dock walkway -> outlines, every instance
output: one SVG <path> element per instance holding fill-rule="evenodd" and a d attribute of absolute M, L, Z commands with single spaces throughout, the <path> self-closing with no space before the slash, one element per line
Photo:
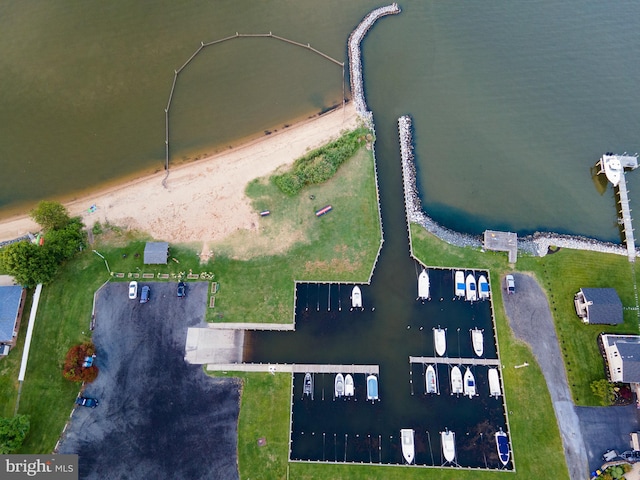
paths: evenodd
<path fill-rule="evenodd" d="M 499 359 L 473 358 L 467 358 L 433 357 L 410 356 L 409 359 L 409 363 L 436 364 L 461 365 L 476 365 L 497 366 L 501 365 Z"/>
<path fill-rule="evenodd" d="M 629 261 L 634 262 L 636 257 L 635 242 L 632 224 L 631 212 L 626 184 L 625 174 L 623 173 L 620 181 L 618 185 L 618 191 L 620 210 L 622 217 L 625 239 Z"/>
<path fill-rule="evenodd" d="M 207 364 L 207 371 L 237 371 L 254 372 L 287 373 L 347 373 L 356 374 L 358 373 L 379 375 L 379 365 L 362 365 L 346 364 L 342 365 L 336 364 L 290 364 L 262 363 L 258 364 L 254 363 L 231 363 L 227 364 Z"/>

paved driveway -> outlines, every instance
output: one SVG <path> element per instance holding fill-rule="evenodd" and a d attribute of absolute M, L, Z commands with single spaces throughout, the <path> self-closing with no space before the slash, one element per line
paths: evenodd
<path fill-rule="evenodd" d="M 517 292 L 513 295 L 508 295 L 503 291 L 504 306 L 512 329 L 515 335 L 529 344 L 544 374 L 556 415 L 561 435 L 571 480 L 584 480 L 588 475 L 588 461 L 578 416 L 574 407 L 551 314 L 545 293 L 532 276 L 521 274 L 514 274 Z"/>
<path fill-rule="evenodd" d="M 93 338 L 97 348 L 96 363 L 100 370 L 97 380 L 86 388 L 86 395 L 98 398 L 101 404 L 95 409 L 77 408 L 59 449 L 60 453 L 79 453 L 80 479 L 238 479 L 236 449 L 239 406 L 239 381 L 232 379 L 213 379 L 206 376 L 200 366 L 186 364 L 183 360 L 187 328 L 202 323 L 207 301 L 207 283 L 190 283 L 187 299 L 177 299 L 175 283 L 143 283 L 151 286 L 151 301 L 145 305 L 127 298 L 127 284 L 123 282 L 105 285 L 98 296 L 96 317 L 97 323 Z"/>

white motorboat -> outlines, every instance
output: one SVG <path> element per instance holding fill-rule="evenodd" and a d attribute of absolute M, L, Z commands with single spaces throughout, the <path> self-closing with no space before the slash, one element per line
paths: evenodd
<path fill-rule="evenodd" d="M 429 365 L 426 370 L 425 378 L 426 386 L 426 392 L 429 394 L 437 394 L 438 390 L 437 377 L 435 369 L 432 365 Z"/>
<path fill-rule="evenodd" d="M 313 396 L 313 378 L 310 372 L 305 374 L 304 382 L 303 393 L 308 396 Z"/>
<path fill-rule="evenodd" d="M 617 155 L 609 154 L 604 154 L 601 159 L 602 167 L 608 180 L 609 180 L 615 188 L 619 183 L 623 172 L 622 162 L 621 164 L 620 160 Z"/>
<path fill-rule="evenodd" d="M 454 276 L 455 288 L 455 296 L 460 297 L 465 297 L 466 287 L 465 282 L 464 271 L 456 271 Z"/>
<path fill-rule="evenodd" d="M 342 374 L 338 373 L 335 378 L 334 387 L 334 393 L 336 398 L 338 397 L 342 397 L 344 394 L 345 387 L 344 378 Z"/>
<path fill-rule="evenodd" d="M 434 343 L 435 351 L 438 356 L 443 356 L 446 351 L 446 330 L 439 327 L 437 328 L 433 328 L 434 338 Z"/>
<path fill-rule="evenodd" d="M 454 366 L 451 370 L 451 394 L 459 394 L 463 393 L 463 379 L 462 374 L 458 366 Z"/>
<path fill-rule="evenodd" d="M 483 354 L 483 330 L 477 328 L 471 329 L 471 337 L 473 349 L 476 356 L 481 357 Z"/>
<path fill-rule="evenodd" d="M 414 429 L 401 429 L 401 441 L 403 457 L 408 464 L 412 464 L 414 460 L 415 451 L 414 442 Z"/>
<path fill-rule="evenodd" d="M 468 274 L 466 278 L 466 300 L 472 302 L 477 300 L 477 291 L 476 282 L 475 278 L 473 274 Z"/>
<path fill-rule="evenodd" d="M 502 464 L 506 466 L 509 461 L 510 456 L 510 452 L 507 434 L 501 429 L 495 433 L 496 444 L 499 457 Z"/>
<path fill-rule="evenodd" d="M 377 376 L 373 375 L 369 375 L 367 378 L 367 400 L 371 400 L 373 401 L 378 400 L 378 381 Z"/>
<path fill-rule="evenodd" d="M 478 281 L 478 295 L 480 300 L 482 300 L 489 299 L 490 295 L 490 291 L 489 284 L 486 277 L 484 275 L 480 275 Z"/>
<path fill-rule="evenodd" d="M 476 389 L 475 380 L 474 376 L 469 367 L 467 367 L 464 376 L 464 395 L 470 397 L 468 398 L 473 398 L 476 394 Z"/>
<path fill-rule="evenodd" d="M 445 428 L 445 432 L 441 432 L 441 440 L 443 453 L 444 457 L 447 462 L 454 462 L 456 454 L 455 443 L 455 433 Z"/>
<path fill-rule="evenodd" d="M 354 383 L 353 378 L 351 374 L 347 374 L 344 379 L 344 396 L 346 397 L 350 397 L 354 396 Z"/>
<path fill-rule="evenodd" d="M 362 308 L 362 298 L 361 289 L 357 285 L 353 287 L 351 297 L 351 303 L 352 308 Z"/>
<path fill-rule="evenodd" d="M 426 300 L 429 298 L 430 284 L 429 277 L 426 269 L 423 269 L 418 278 L 418 299 L 422 300 Z"/>
<path fill-rule="evenodd" d="M 496 368 L 490 368 L 488 371 L 488 378 L 489 384 L 490 396 L 494 396 L 496 397 L 501 396 L 501 390 L 498 371 Z"/>

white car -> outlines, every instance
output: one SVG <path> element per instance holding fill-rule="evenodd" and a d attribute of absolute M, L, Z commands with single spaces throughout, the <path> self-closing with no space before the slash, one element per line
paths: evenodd
<path fill-rule="evenodd" d="M 136 299 L 137 297 L 138 284 L 137 281 L 131 281 L 129 284 L 129 299 Z"/>
<path fill-rule="evenodd" d="M 515 292 L 515 283 L 513 275 L 508 274 L 510 275 L 506 275 L 505 280 L 507 294 L 514 294 Z"/>

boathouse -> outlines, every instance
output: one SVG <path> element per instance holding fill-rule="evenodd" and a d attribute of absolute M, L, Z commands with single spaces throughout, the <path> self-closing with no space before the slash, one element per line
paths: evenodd
<path fill-rule="evenodd" d="M 15 286 L 0 286 L 0 357 L 7 356 L 10 350 L 15 346 L 19 330 L 26 294 L 26 290 L 17 285 Z"/>
<path fill-rule="evenodd" d="M 611 288 L 581 288 L 579 292 L 574 295 L 574 303 L 577 315 L 587 324 L 606 324 L 615 325 L 623 323 L 623 310 L 621 301 L 615 289 Z"/>
<path fill-rule="evenodd" d="M 169 253 L 169 246 L 168 242 L 147 242 L 145 246 L 144 255 L 144 265 L 157 264 L 167 264 Z"/>

